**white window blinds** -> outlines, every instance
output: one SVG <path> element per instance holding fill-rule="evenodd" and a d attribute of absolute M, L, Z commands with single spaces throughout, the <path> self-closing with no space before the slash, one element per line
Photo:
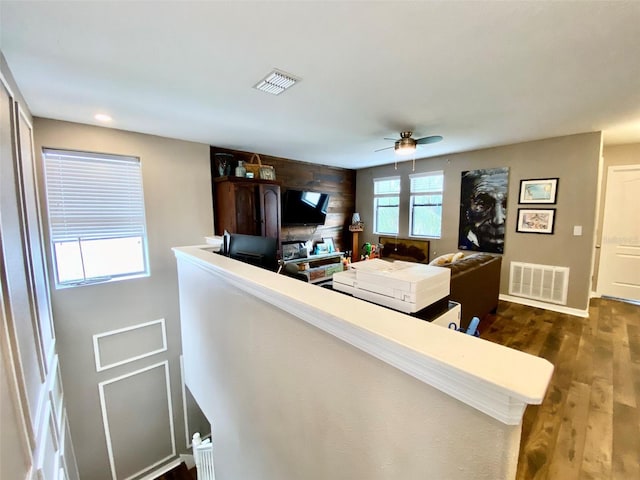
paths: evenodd
<path fill-rule="evenodd" d="M 147 245 L 140 159 L 132 157 L 43 149 L 50 236 L 57 286 L 71 286 L 124 279 L 148 274 Z"/>
<path fill-rule="evenodd" d="M 442 171 L 437 171 L 410 175 L 410 236 L 424 236 L 438 238 L 441 236 L 442 215 L 443 183 L 444 179 Z"/>
<path fill-rule="evenodd" d="M 381 234 L 392 234 L 397 235 L 399 227 L 399 197 L 401 189 L 400 176 L 395 177 L 379 178 L 374 179 L 374 232 Z"/>
<path fill-rule="evenodd" d="M 58 242 L 133 237 L 145 237 L 145 215 L 140 162 L 138 158 L 78 152 L 44 149 L 44 156 L 46 185 L 51 241 Z"/>

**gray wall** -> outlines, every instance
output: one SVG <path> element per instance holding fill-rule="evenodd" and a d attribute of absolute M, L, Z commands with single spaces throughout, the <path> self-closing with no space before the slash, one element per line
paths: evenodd
<path fill-rule="evenodd" d="M 597 237 L 598 246 L 602 240 L 602 231 L 604 212 L 604 205 L 606 194 L 606 189 L 608 170 L 609 166 L 630 165 L 635 165 L 640 164 L 640 143 L 629 144 L 604 147 L 603 152 L 603 167 L 599 207 L 598 212 Z M 593 286 L 595 291 L 597 284 L 597 267 L 599 263 L 599 257 L 600 249 L 597 247 L 596 252 L 594 276 L 594 282 Z"/>
<path fill-rule="evenodd" d="M 186 450 L 182 404 L 179 357 L 181 352 L 176 266 L 171 247 L 203 243 L 203 237 L 213 232 L 208 145 L 187 142 L 93 126 L 35 118 L 36 157 L 41 170 L 41 150 L 47 147 L 137 156 L 141 158 L 151 273 L 149 277 L 52 291 L 53 312 L 71 426 L 81 477 L 96 480 L 111 478 L 97 384 L 167 360 L 177 452 Z M 165 368 L 159 367 L 105 386 L 109 424 L 111 429 L 118 479 L 134 473 L 171 453 L 166 389 L 164 385 Z M 96 373 L 92 335 L 159 319 L 166 319 L 168 350 L 131 363 Z"/>
<path fill-rule="evenodd" d="M 415 172 L 444 171 L 445 188 L 444 192 L 442 238 L 431 241 L 431 257 L 457 251 L 461 171 L 484 168 L 509 167 L 509 194 L 501 284 L 501 294 L 508 294 L 509 263 L 515 261 L 571 267 L 567 306 L 582 310 L 587 309 L 591 284 L 591 272 L 595 227 L 598 172 L 602 133 L 596 132 L 541 140 L 420 160 L 416 160 Z M 515 233 L 520 179 L 559 177 L 557 206 L 554 235 L 542 235 Z M 357 171 L 356 206 L 366 226 L 362 241 L 377 241 L 377 236 L 372 233 L 373 217 L 373 178 L 400 175 L 402 179 L 402 186 L 399 237 L 408 238 L 409 176 L 412 172 L 412 161 L 398 163 L 397 171 L 392 164 Z M 573 236 L 573 225 L 582 225 L 583 235 L 579 237 Z"/>

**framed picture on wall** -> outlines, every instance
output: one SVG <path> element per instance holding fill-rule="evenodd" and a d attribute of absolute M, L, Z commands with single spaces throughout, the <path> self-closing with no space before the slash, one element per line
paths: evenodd
<path fill-rule="evenodd" d="M 526 179 L 520 181 L 520 189 L 519 204 L 556 204 L 556 198 L 559 178 L 548 178 L 546 179 Z"/>
<path fill-rule="evenodd" d="M 553 234 L 554 230 L 555 216 L 556 209 L 518 209 L 518 215 L 516 231 L 521 233 Z"/>
<path fill-rule="evenodd" d="M 505 246 L 505 234 L 504 225 L 508 214 L 509 182 L 509 167 L 499 167 L 498 168 L 480 169 L 465 171 L 461 171 L 460 198 L 460 213 L 458 227 L 458 249 L 464 250 L 503 254 Z"/>

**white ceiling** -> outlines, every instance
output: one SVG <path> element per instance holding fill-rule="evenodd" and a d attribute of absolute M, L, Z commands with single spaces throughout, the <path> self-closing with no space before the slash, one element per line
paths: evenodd
<path fill-rule="evenodd" d="M 397 137 L 400 130 L 412 129 L 417 137 L 436 134 L 445 136 L 441 143 L 419 147 L 418 158 L 569 134 L 603 130 L 606 144 L 640 142 L 640 1 L 586 2 L 267 1 L 45 2 L 0 1 L 0 47 L 34 116 L 95 124 L 94 113 L 103 112 L 112 115 L 111 127 L 330 165 L 357 168 L 394 162 L 393 149 L 374 154 L 374 150 L 393 144 L 382 137 Z M 302 81 L 278 97 L 251 88 L 274 67 L 301 77 Z"/>

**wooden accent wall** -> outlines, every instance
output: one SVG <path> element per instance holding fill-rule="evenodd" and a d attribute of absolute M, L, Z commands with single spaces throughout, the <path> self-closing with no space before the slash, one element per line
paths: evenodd
<path fill-rule="evenodd" d="M 355 170 L 328 166 L 260 154 L 261 160 L 263 164 L 275 166 L 276 179 L 281 185 L 282 194 L 288 189 L 292 189 L 325 192 L 330 194 L 329 208 L 325 225 L 316 227 L 281 227 L 281 241 L 294 240 L 306 241 L 310 239 L 321 242 L 323 237 L 333 237 L 336 248 L 342 251 L 350 250 L 351 238 L 348 227 L 351 222 L 351 217 L 355 209 L 355 184 L 356 174 Z M 234 155 L 234 162 L 231 173 L 232 175 L 238 160 L 249 162 L 253 152 L 236 151 L 212 146 L 210 152 L 212 176 L 218 176 L 218 172 L 214 162 L 214 153 L 229 153 Z"/>

